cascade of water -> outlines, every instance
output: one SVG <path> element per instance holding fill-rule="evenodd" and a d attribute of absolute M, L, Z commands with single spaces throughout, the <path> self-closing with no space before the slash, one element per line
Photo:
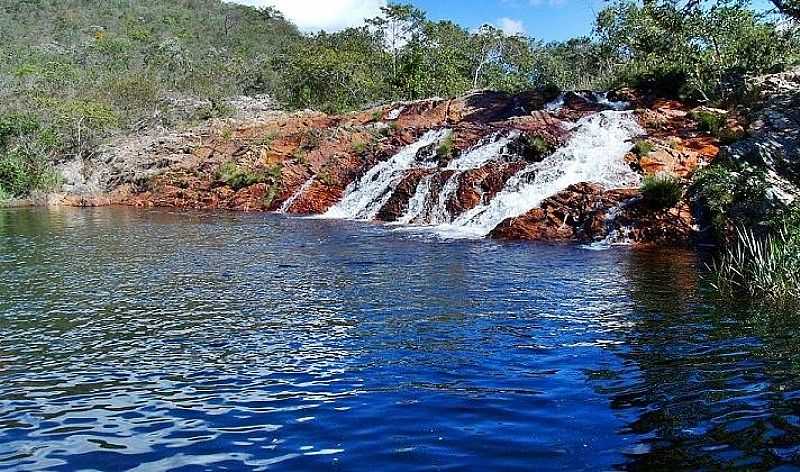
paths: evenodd
<path fill-rule="evenodd" d="M 446 129 L 429 131 L 416 142 L 407 146 L 391 158 L 378 164 L 372 168 L 360 179 L 347 187 L 344 198 L 340 202 L 325 213 L 325 217 L 333 218 L 372 219 L 391 196 L 392 192 L 402 179 L 406 170 L 416 167 L 428 168 L 435 164 L 416 161 L 417 153 L 424 148 L 438 142 L 447 136 L 450 130 Z"/>
<path fill-rule="evenodd" d="M 613 246 L 626 245 L 631 244 L 630 236 L 632 229 L 625 226 L 616 227 L 615 221 L 624 208 L 629 205 L 631 200 L 627 200 L 622 202 L 608 210 L 604 218 L 604 223 L 606 234 L 604 238 L 582 246 L 587 249 L 596 250 L 602 250 L 607 249 Z"/>
<path fill-rule="evenodd" d="M 550 112 L 554 112 L 559 110 L 564 107 L 566 94 L 562 92 L 553 100 L 544 105 L 544 110 Z"/>
<path fill-rule="evenodd" d="M 630 105 L 630 103 L 623 101 L 613 101 L 608 98 L 608 92 L 584 92 L 578 91 L 573 93 L 589 103 L 594 103 L 610 110 L 621 111 L 627 109 Z M 553 100 L 544 105 L 544 110 L 550 112 L 554 112 L 558 111 L 564 107 L 566 100 L 566 93 L 562 92 Z"/>
<path fill-rule="evenodd" d="M 513 140 L 519 136 L 519 132 L 514 131 L 505 136 L 498 133 L 493 134 L 453 160 L 443 169 L 456 171 L 448 179 L 438 194 L 435 202 L 427 202 L 431 194 L 430 178 L 421 181 L 418 187 L 406 213 L 400 218 L 401 222 L 417 222 L 435 225 L 450 222 L 452 218 L 447 208 L 447 204 L 458 190 L 461 177 L 465 171 L 479 168 L 491 161 L 501 158 L 506 152 L 506 148 Z"/>
<path fill-rule="evenodd" d="M 502 191 L 490 203 L 480 205 L 456 218 L 452 224 L 439 226 L 441 234 L 478 237 L 483 237 L 505 219 L 521 215 L 541 204 L 542 200 L 573 184 L 584 182 L 595 182 L 610 188 L 630 186 L 638 183 L 639 178 L 625 162 L 624 157 L 631 147 L 631 140 L 644 132 L 629 112 L 606 111 L 583 118 L 576 123 L 573 135 L 566 145 L 540 162 L 530 165 L 510 179 Z"/>
<path fill-rule="evenodd" d="M 398 222 L 404 224 L 408 224 L 415 221 L 425 211 L 425 207 L 430 191 L 433 174 L 431 174 L 423 178 L 417 186 L 415 193 L 409 202 L 408 208 L 404 215 L 399 218 Z"/>
<path fill-rule="evenodd" d="M 305 182 L 292 196 L 283 203 L 278 212 L 282 214 L 287 213 L 296 201 L 312 186 L 315 181 L 315 177 L 312 177 Z"/>

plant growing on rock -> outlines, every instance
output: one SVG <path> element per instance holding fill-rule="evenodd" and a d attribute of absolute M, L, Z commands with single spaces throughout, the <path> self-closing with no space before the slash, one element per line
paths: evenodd
<path fill-rule="evenodd" d="M 683 188 L 679 179 L 673 175 L 664 173 L 652 176 L 646 176 L 640 188 L 644 203 L 652 209 L 661 210 L 672 208 L 676 206 L 681 200 L 683 196 Z"/>
<path fill-rule="evenodd" d="M 635 143 L 632 152 L 638 157 L 644 157 L 649 155 L 653 150 L 654 146 L 651 142 L 644 140 L 640 140 Z"/>
<path fill-rule="evenodd" d="M 697 171 L 694 176 L 690 189 L 691 196 L 707 212 L 715 238 L 723 242 L 735 226 L 751 227 L 762 224 L 768 217 L 769 209 L 765 207 L 768 186 L 764 172 L 747 166 L 739 166 L 729 163 L 718 163 Z"/>
<path fill-rule="evenodd" d="M 352 144 L 352 152 L 357 155 L 359 156 L 363 156 L 367 152 L 368 146 L 366 142 L 362 141 L 354 141 Z"/>
<path fill-rule="evenodd" d="M 247 169 L 231 161 L 222 164 L 219 168 L 216 174 L 217 180 L 237 191 L 244 188 L 260 183 L 270 183 L 275 184 L 280 181 L 281 171 L 280 166 L 275 166 L 264 171 L 258 171 Z"/>
<path fill-rule="evenodd" d="M 311 129 L 304 133 L 301 139 L 300 148 L 308 152 L 316 150 L 321 146 L 324 137 L 323 135 L 323 131 L 318 129 Z"/>
<path fill-rule="evenodd" d="M 435 153 L 436 157 L 439 161 L 444 161 L 449 159 L 453 157 L 455 153 L 454 135 L 451 131 L 439 144 L 437 148 Z"/>
<path fill-rule="evenodd" d="M 691 113 L 691 117 L 697 122 L 698 129 L 703 132 L 711 134 L 713 136 L 718 137 L 721 131 L 726 126 L 726 119 L 724 114 L 700 110 L 702 111 L 696 111 Z"/>

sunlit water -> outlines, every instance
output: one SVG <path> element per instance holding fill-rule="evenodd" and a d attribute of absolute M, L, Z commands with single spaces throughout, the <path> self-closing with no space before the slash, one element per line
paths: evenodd
<path fill-rule="evenodd" d="M 733 314 L 705 305 L 698 287 L 699 261 L 692 253 L 652 253 L 622 248 L 599 252 L 568 246 L 443 240 L 366 223 L 285 218 L 277 215 L 149 212 L 128 209 L 54 210 L 0 210 L 0 470 L 97 470 L 478 470 L 760 468 L 800 464 L 800 351 L 795 325 Z"/>

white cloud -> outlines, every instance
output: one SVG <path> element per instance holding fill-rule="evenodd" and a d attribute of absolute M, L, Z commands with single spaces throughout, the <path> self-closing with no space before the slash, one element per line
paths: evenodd
<path fill-rule="evenodd" d="M 503 31 L 506 34 L 511 36 L 516 35 L 526 35 L 526 29 L 522 21 L 512 19 L 507 17 L 504 17 L 497 20 L 497 27 Z"/>
<path fill-rule="evenodd" d="M 274 6 L 302 30 L 308 32 L 315 32 L 322 30 L 332 32 L 355 26 L 361 26 L 364 19 L 380 15 L 380 8 L 387 5 L 386 0 L 226 0 L 230 2 L 259 7 Z"/>

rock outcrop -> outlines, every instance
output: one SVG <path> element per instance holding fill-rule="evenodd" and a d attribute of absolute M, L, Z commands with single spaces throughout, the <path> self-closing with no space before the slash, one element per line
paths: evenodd
<path fill-rule="evenodd" d="M 736 164 L 748 164 L 766 171 L 768 181 L 771 186 L 769 194 L 776 201 L 772 204 L 789 204 L 800 198 L 800 67 L 788 72 L 751 79 L 747 85 L 749 94 L 754 96 L 754 105 L 748 115 L 747 137 L 723 149 L 722 157 Z"/>
<path fill-rule="evenodd" d="M 310 111 L 292 114 L 262 110 L 243 118 L 213 121 L 210 125 L 180 134 L 153 134 L 113 142 L 91 162 L 75 162 L 64 164 L 66 204 L 85 206 L 113 203 L 140 206 L 320 214 L 329 210 L 378 163 L 386 163 L 429 131 L 450 130 L 446 137 L 418 151 L 417 165 L 398 171 L 374 216 L 378 220 L 433 224 L 446 223 L 487 206 L 515 179 L 535 177 L 538 162 L 569 141 L 579 120 L 601 111 L 622 109 L 625 99 L 639 107 L 632 113 L 645 131 L 646 146 L 639 146 L 625 158 L 633 171 L 646 175 L 668 172 L 684 179 L 715 158 L 719 149 L 715 138 L 700 132 L 687 107 L 677 102 L 638 99 L 630 90 L 614 95 L 574 92 L 557 97 L 535 92 L 512 95 L 487 90 L 450 100 L 435 99 L 392 104 L 338 117 Z M 687 203 L 656 212 L 643 205 L 637 188 L 608 189 L 586 182 L 570 186 L 544 200 L 540 206 L 503 222 L 490 233 L 493 238 L 556 241 L 629 241 L 646 244 L 686 244 L 693 236 L 692 214 Z M 407 215 L 413 205 L 417 214 Z"/>

